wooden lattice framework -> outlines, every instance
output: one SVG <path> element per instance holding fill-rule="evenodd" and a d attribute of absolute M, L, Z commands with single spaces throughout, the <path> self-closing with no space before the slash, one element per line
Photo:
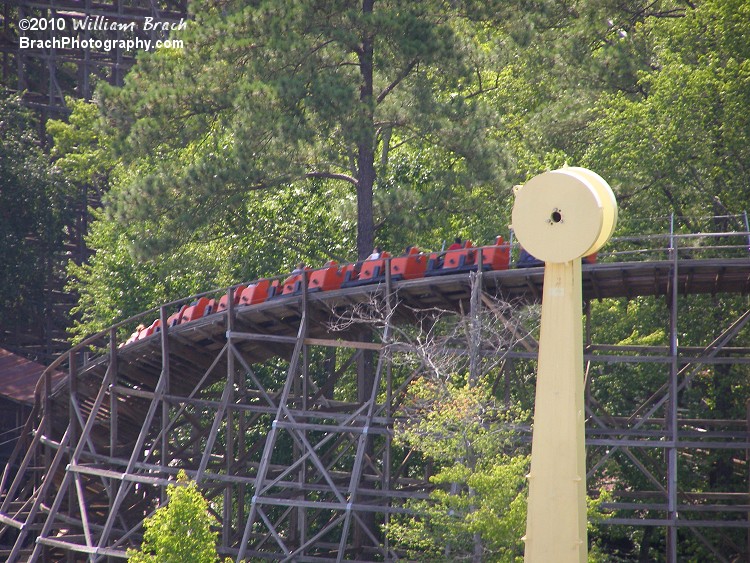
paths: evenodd
<path fill-rule="evenodd" d="M 178 22 L 187 16 L 187 0 L 0 0 L 0 65 L 2 86 L 23 95 L 23 102 L 37 112 L 40 144 L 47 144 L 46 120 L 67 117 L 66 96 L 91 100 L 98 80 L 122 86 L 124 77 L 135 61 L 136 50 L 127 51 L 119 43 L 108 51 L 85 42 L 86 48 L 21 48 L 20 36 L 41 40 L 65 36 L 86 41 L 93 39 L 150 39 L 152 43 L 164 33 L 155 27 L 144 31 L 144 20 L 148 17 L 157 22 Z M 0 343 L 14 352 L 44 363 L 49 363 L 67 349 L 67 330 L 70 325 L 70 310 L 76 298 L 64 290 L 64 282 L 58 274 L 69 259 L 81 264 L 90 255 L 84 241 L 90 219 L 89 207 L 99 207 L 101 194 L 91 186 L 80 185 L 77 196 L 68 209 L 65 246 L 58 255 L 49 255 L 44 291 L 40 297 L 44 303 L 43 312 L 31 318 L 0 326 Z M 67 27 L 61 31 L 49 27 L 42 31 L 19 29 L 19 22 L 28 18 L 43 19 L 49 24 L 51 18 L 61 18 Z M 133 24 L 133 31 L 95 29 L 98 22 Z M 84 21 L 87 17 L 92 23 L 89 29 L 75 31 L 71 28 L 74 21 Z"/>
<path fill-rule="evenodd" d="M 51 367 L 68 369 L 68 380 L 55 387 L 46 376 L 39 383 L 34 411 L 3 475 L 0 520 L 8 561 L 124 558 L 126 548 L 139 545 L 143 521 L 165 498 L 165 488 L 182 468 L 197 481 L 214 508 L 220 525 L 219 553 L 236 559 L 302 561 L 394 560 L 396 556 L 383 537 L 381 526 L 402 509 L 404 499 L 424 496 L 428 490 L 425 474 L 414 474 L 409 453 L 391 446 L 393 417 L 406 385 L 394 386 L 390 359 L 397 349 L 392 328 L 415 322 L 415 310 L 433 307 L 473 315 L 493 305 L 489 295 L 531 301 L 539 298 L 543 275 L 541 267 L 396 281 L 388 277 L 380 284 L 292 296 L 251 306 L 230 308 L 122 347 L 118 330 L 139 320 L 117 325 L 73 348 Z M 589 392 L 587 404 L 588 479 L 599 477 L 605 465 L 624 458 L 650 484 L 645 488 L 616 491 L 608 506 L 620 512 L 606 524 L 667 530 L 666 560 L 678 561 L 680 534 L 693 534 L 722 562 L 746 556 L 750 550 L 735 538 L 738 527 L 747 539 L 749 503 L 747 464 L 743 467 L 745 488 L 721 493 L 694 493 L 680 486 L 687 466 L 682 460 L 687 452 L 734 449 L 742 460 L 750 448 L 748 420 L 688 420 L 680 417 L 680 396 L 704 366 L 750 364 L 750 349 L 731 345 L 750 320 L 750 307 L 737 316 L 709 346 L 678 342 L 679 304 L 693 294 L 740 295 L 750 294 L 750 265 L 747 230 L 730 233 L 740 244 L 700 246 L 700 252 L 725 251 L 730 245 L 735 257 L 702 257 L 695 251 L 696 236 L 672 234 L 653 238 L 662 258 L 623 262 L 615 255 L 598 264 L 584 266 L 584 299 L 647 295 L 664 296 L 669 310 L 669 347 L 631 347 L 588 341 L 585 350 L 589 389 L 597 385 L 596 373 L 609 365 L 648 362 L 663 365 L 663 376 L 652 396 L 626 412 L 608 413 Z M 378 335 L 355 325 L 332 332 L 330 318 L 355 306 L 377 302 L 387 313 Z M 518 362 L 533 361 L 536 347 L 532 338 L 515 338 L 507 349 L 489 350 L 480 343 L 466 347 L 472 366 L 491 353 Z M 497 377 L 506 388 L 524 385 L 508 361 Z M 164 327 L 176 302 L 143 314 L 144 320 L 158 315 Z M 662 463 L 647 454 L 655 449 L 663 453 Z M 730 235 L 702 235 L 702 242 Z M 505 316 L 497 323 L 515 327 Z"/>
<path fill-rule="evenodd" d="M 77 48 L 21 48 L 19 41 L 21 35 L 43 40 L 62 35 L 75 36 L 82 40 L 99 39 L 157 38 L 162 31 L 154 28 L 145 31 L 143 23 L 147 17 L 159 22 L 178 22 L 187 16 L 187 2 L 183 0 L 107 0 L 95 2 L 91 0 L 2 0 L 2 34 L 0 38 L 0 55 L 2 59 L 2 83 L 8 87 L 24 93 L 26 104 L 41 110 L 43 117 L 59 117 L 66 113 L 65 95 L 90 100 L 97 80 L 103 80 L 116 85 L 122 85 L 123 79 L 135 60 L 135 51 L 128 51 L 119 46 L 107 50 L 95 47 Z M 60 31 L 49 28 L 42 31 L 20 31 L 17 23 L 26 18 L 62 18 L 66 20 L 66 30 Z M 133 31 L 117 29 L 112 31 L 103 29 L 103 25 L 92 25 L 83 30 L 73 31 L 71 21 L 82 20 L 88 17 L 93 22 L 96 18 L 107 23 L 135 24 Z"/>

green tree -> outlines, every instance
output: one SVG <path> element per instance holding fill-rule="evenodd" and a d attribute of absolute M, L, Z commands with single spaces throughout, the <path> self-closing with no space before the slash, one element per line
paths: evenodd
<path fill-rule="evenodd" d="M 69 193 L 69 187 L 59 169 L 51 165 L 48 158 L 39 147 L 36 133 L 38 125 L 30 112 L 22 106 L 19 97 L 2 91 L 0 95 L 0 197 L 0 285 L 3 289 L 0 301 L 0 325 L 7 325 L 15 320 L 32 318 L 39 319 L 50 303 L 44 290 L 51 277 L 59 274 L 63 236 L 63 216 Z"/>
<path fill-rule="evenodd" d="M 642 95 L 640 80 L 641 73 L 650 71 L 654 59 L 650 34 L 645 31 L 657 21 L 682 18 L 688 8 L 681 0 L 618 2 L 610 0 L 587 0 L 582 2 L 552 6 L 542 2 L 528 6 L 528 11 L 508 33 L 515 43 L 512 56 L 493 66 L 499 77 L 497 88 L 489 89 L 483 94 L 499 119 L 493 135 L 513 157 L 510 176 L 516 183 L 525 181 L 538 173 L 566 165 L 582 165 L 583 154 L 592 144 L 590 125 L 598 116 L 593 110 L 601 97 L 619 93 L 627 97 Z M 597 171 L 601 168 L 592 163 L 591 168 Z"/>
<path fill-rule="evenodd" d="M 216 548 L 217 532 L 211 530 L 211 526 L 216 523 L 208 510 L 208 504 L 199 491 L 195 482 L 190 481 L 183 470 L 178 475 L 177 484 L 169 485 L 167 489 L 168 504 L 160 508 L 150 517 L 143 522 L 145 530 L 141 550 L 129 549 L 127 553 L 129 563 L 183 563 L 188 561 L 196 563 L 215 563 L 218 559 Z"/>
<path fill-rule="evenodd" d="M 459 172 L 464 185 L 495 178 L 505 161 L 488 131 L 497 121 L 479 94 L 497 85 L 480 81 L 484 64 L 499 63 L 484 54 L 498 45 L 496 27 L 519 16 L 518 7 L 500 2 L 435 2 L 371 1 L 281 2 L 277 0 L 248 3 L 197 2 L 193 6 L 195 22 L 183 35 L 185 50 L 164 50 L 142 57 L 121 88 L 102 91 L 102 102 L 108 122 L 117 126 L 119 155 L 140 168 L 111 193 L 111 215 L 125 222 L 135 219 L 158 218 L 174 241 L 195 236 L 197 226 L 228 220 L 253 190 L 305 185 L 307 178 L 325 179 L 350 186 L 356 211 L 358 257 L 369 254 L 377 227 L 373 208 L 378 178 L 385 178 L 390 155 L 401 147 L 440 147 L 453 178 Z"/>
<path fill-rule="evenodd" d="M 428 500 L 406 502 L 413 515 L 393 518 L 387 528 L 387 535 L 396 548 L 403 551 L 408 559 L 422 561 L 453 561 L 467 559 L 478 561 L 517 561 L 523 556 L 522 540 L 526 519 L 526 475 L 530 458 L 522 452 L 511 424 L 518 421 L 518 413 L 499 409 L 484 385 L 470 386 L 459 381 L 453 383 L 424 378 L 411 384 L 401 414 L 404 418 L 395 427 L 395 442 L 419 453 L 436 468 L 429 481 L 435 486 Z"/>
<path fill-rule="evenodd" d="M 116 161 L 112 151 L 112 141 L 106 124 L 99 123 L 100 116 L 98 107 L 93 103 L 68 97 L 65 102 L 70 112 L 67 120 L 49 120 L 46 124 L 47 133 L 54 140 L 49 154 L 69 181 L 79 184 L 85 184 L 91 186 L 100 194 L 106 189 Z"/>
<path fill-rule="evenodd" d="M 652 60 L 651 68 L 638 74 L 638 96 L 621 93 L 604 95 L 597 105 L 597 118 L 585 132 L 590 140 L 582 156 L 584 163 L 610 178 L 618 186 L 621 201 L 635 214 L 653 215 L 653 209 L 667 209 L 681 215 L 725 214 L 742 210 L 747 204 L 748 186 L 746 164 L 750 155 L 750 47 L 746 39 L 750 31 L 750 14 L 747 2 L 740 0 L 708 0 L 697 3 L 680 18 L 652 20 L 643 25 L 642 33 L 648 37 Z"/>
<path fill-rule="evenodd" d="M 235 210 L 236 221 L 244 226 L 234 233 L 221 234 L 226 225 L 212 225 L 204 229 L 204 237 L 188 241 L 160 254 L 157 259 L 144 260 L 132 251 L 136 240 L 148 246 L 153 236 L 162 226 L 155 220 L 141 220 L 125 225 L 104 219 L 102 211 L 97 211 L 86 243 L 98 252 L 84 265 L 69 264 L 70 288 L 80 295 L 75 311 L 78 315 L 72 330 L 76 341 L 104 329 L 116 320 L 121 320 L 153 307 L 197 293 L 287 271 L 300 260 L 313 264 L 321 264 L 330 259 L 345 261 L 354 235 L 354 229 L 337 219 L 328 205 L 339 198 L 341 191 L 316 181 L 311 181 L 314 185 L 308 186 L 302 195 L 301 188 L 281 193 L 255 192 L 249 195 L 247 203 Z M 291 217 L 287 222 L 280 217 Z"/>

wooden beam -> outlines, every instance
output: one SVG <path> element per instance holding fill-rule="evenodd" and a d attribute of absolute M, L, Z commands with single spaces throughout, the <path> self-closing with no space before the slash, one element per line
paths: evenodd
<path fill-rule="evenodd" d="M 350 348 L 364 350 L 381 351 L 384 347 L 384 345 L 380 343 L 365 342 L 346 340 L 337 340 L 314 338 L 304 338 L 304 344 L 309 345 L 316 345 L 332 347 L 337 347 Z"/>

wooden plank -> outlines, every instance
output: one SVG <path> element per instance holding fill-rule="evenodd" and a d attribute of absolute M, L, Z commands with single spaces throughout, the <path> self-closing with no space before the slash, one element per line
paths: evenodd
<path fill-rule="evenodd" d="M 24 523 L 19 521 L 0 513 L 0 522 L 4 524 L 20 530 L 24 528 Z"/>
<path fill-rule="evenodd" d="M 380 343 L 363 342 L 347 340 L 336 340 L 316 338 L 304 338 L 304 344 L 309 345 L 317 345 L 331 347 L 338 347 L 359 349 L 379 351 L 383 349 L 384 345 Z"/>
<path fill-rule="evenodd" d="M 298 338 L 291 336 L 286 336 L 270 334 L 228 331 L 226 334 L 228 339 L 237 340 L 244 340 L 262 342 L 276 342 L 294 345 Z"/>
<path fill-rule="evenodd" d="M 45 537 L 39 537 L 36 541 L 38 543 L 52 547 L 56 547 L 70 551 L 98 555 L 102 555 L 124 559 L 129 558 L 126 551 L 102 547 L 91 547 L 55 538 Z"/>

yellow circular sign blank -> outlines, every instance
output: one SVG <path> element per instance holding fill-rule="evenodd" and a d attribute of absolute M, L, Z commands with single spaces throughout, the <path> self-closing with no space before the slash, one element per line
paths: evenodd
<path fill-rule="evenodd" d="M 517 192 L 512 214 L 513 227 L 520 244 L 533 256 L 546 262 L 562 263 L 592 254 L 604 245 L 615 229 L 617 218 L 617 207 L 614 195 L 609 185 L 597 174 L 584 168 L 570 167 L 541 174 L 531 179 Z"/>

